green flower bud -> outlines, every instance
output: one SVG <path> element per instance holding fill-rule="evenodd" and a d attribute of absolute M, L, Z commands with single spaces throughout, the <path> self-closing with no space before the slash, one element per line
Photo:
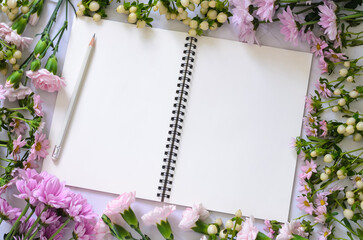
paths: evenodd
<path fill-rule="evenodd" d="M 14 30 L 19 34 L 22 34 L 23 33 L 28 22 L 29 16 L 30 15 L 26 14 L 24 15 L 13 23 L 11 27 Z"/>
<path fill-rule="evenodd" d="M 23 71 L 21 68 L 20 70 L 14 71 L 9 75 L 6 81 L 7 81 L 12 84 L 15 89 L 19 87 L 20 81 L 23 75 Z"/>
<path fill-rule="evenodd" d="M 129 209 L 125 210 L 121 215 L 128 225 L 129 225 L 133 228 L 135 229 L 139 229 L 139 223 L 136 217 L 136 216 L 130 206 Z"/>
<path fill-rule="evenodd" d="M 166 239 L 174 239 L 171 227 L 168 221 L 167 220 L 165 221 L 162 220 L 161 222 L 157 224 L 157 227 L 162 236 Z"/>
<path fill-rule="evenodd" d="M 46 64 L 45 69 L 47 69 L 47 70 L 55 75 L 57 74 L 57 59 L 55 55 L 51 55 L 48 59 L 47 63 Z"/>
<path fill-rule="evenodd" d="M 50 40 L 49 41 L 49 36 L 44 36 L 46 37 L 43 37 L 39 40 L 34 49 L 34 56 L 38 56 L 36 55 L 41 54 L 44 52 L 48 45 Z"/>
<path fill-rule="evenodd" d="M 36 71 L 40 68 L 41 64 L 41 63 L 40 59 L 35 59 L 35 60 L 31 62 L 30 69 L 30 70 L 34 72 L 35 71 Z"/>

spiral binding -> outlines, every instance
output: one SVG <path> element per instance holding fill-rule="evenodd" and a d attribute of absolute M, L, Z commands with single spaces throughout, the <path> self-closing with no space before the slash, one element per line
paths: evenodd
<path fill-rule="evenodd" d="M 172 186 L 177 159 L 179 147 L 180 140 L 184 119 L 186 106 L 188 98 L 190 86 L 192 72 L 196 46 L 197 39 L 192 37 L 187 37 L 186 40 L 188 42 L 184 44 L 185 49 L 183 52 L 184 56 L 182 58 L 181 70 L 178 72 L 181 74 L 178 79 L 175 101 L 172 112 L 171 122 L 169 126 L 168 136 L 167 140 L 165 155 L 163 162 L 161 176 L 159 182 L 157 197 L 159 197 L 162 202 L 170 198 L 170 194 Z"/>

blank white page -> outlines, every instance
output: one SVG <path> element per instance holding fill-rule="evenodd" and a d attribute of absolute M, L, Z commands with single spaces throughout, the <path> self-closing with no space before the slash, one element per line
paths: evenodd
<path fill-rule="evenodd" d="M 200 36 L 197 44 L 196 59 L 188 104 L 170 201 L 182 205 L 190 205 L 196 202 L 201 202 L 210 210 L 233 213 L 240 208 L 245 215 L 253 215 L 258 218 L 287 221 L 295 171 L 296 155 L 289 145 L 291 138 L 300 135 L 304 104 L 304 98 L 306 94 L 312 58 L 311 54 L 266 47 L 253 46 L 237 42 Z"/>
<path fill-rule="evenodd" d="M 68 85 L 59 92 L 50 133 L 51 154 L 62 126 L 66 110 L 77 78 L 84 54 L 94 33 L 96 34 L 96 44 L 79 98 L 59 160 L 55 163 L 49 157 L 44 161 L 43 169 L 57 176 L 69 185 L 112 193 L 119 193 L 136 190 L 138 197 L 156 200 L 156 197 L 171 115 L 184 47 L 187 34 L 159 29 L 137 29 L 134 25 L 102 20 L 97 24 L 90 18 L 78 18 L 74 20 L 67 51 L 63 74 Z"/>

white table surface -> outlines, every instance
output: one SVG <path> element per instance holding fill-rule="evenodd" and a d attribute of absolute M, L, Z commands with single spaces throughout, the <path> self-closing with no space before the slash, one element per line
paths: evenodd
<path fill-rule="evenodd" d="M 263 45 L 300 51 L 309 52 L 309 48 L 307 44 L 302 43 L 297 46 L 285 42 L 279 28 L 280 22 L 267 25 L 261 25 L 257 34 L 260 44 Z M 110 200 L 114 199 L 118 195 L 71 187 L 72 190 L 83 195 L 93 206 L 94 211 L 101 216 L 103 211 Z M 184 207 L 177 207 L 177 209 L 169 218 L 174 234 L 176 240 L 189 240 L 200 239 L 201 235 L 193 232 L 185 232 L 176 227 L 181 219 Z M 41 32 L 56 5 L 56 0 L 46 1 L 39 23 L 34 27 L 28 26 L 24 34 L 26 36 L 32 37 L 37 33 Z M 57 94 L 36 90 L 36 93 L 39 94 L 44 101 L 43 108 L 45 114 L 46 128 L 45 130 L 48 134 L 54 109 Z M 154 18 L 153 27 L 185 32 L 189 29 L 185 25 L 178 21 L 166 21 L 164 16 L 152 13 Z M 226 24 L 216 32 L 209 32 L 205 35 L 214 37 L 238 41 L 238 35 L 233 26 Z M 157 206 L 161 206 L 161 203 L 139 199 L 131 206 L 139 218 L 145 213 Z M 298 178 L 295 178 L 291 204 L 290 209 L 290 220 L 305 214 L 296 208 L 296 198 L 298 195 Z M 70 31 L 68 30 L 63 37 L 59 52 L 57 56 L 59 61 L 59 74 L 62 70 L 63 64 Z M 114 2 L 107 8 L 108 19 L 123 22 L 127 22 L 127 16 L 123 15 L 117 14 L 115 10 L 118 3 Z M 320 71 L 318 68 L 318 61 L 314 57 L 310 77 L 309 92 L 312 92 L 314 82 L 320 78 Z M 141 223 L 141 230 L 153 239 L 162 239 L 156 228 L 157 227 L 148 227 Z M 8 191 L 5 196 L 14 206 L 21 206 L 22 202 L 12 196 L 13 192 Z M 232 215 L 214 212 L 211 212 L 211 220 L 221 217 L 224 222 L 228 219 L 232 217 Z M 63 8 L 53 29 L 58 29 L 63 23 L 64 16 L 65 12 Z M 6 222 L 0 225 L 0 236 L 9 231 L 10 227 Z M 263 220 L 256 220 L 257 226 L 261 231 L 263 227 Z M 71 28 L 74 15 L 71 11 L 69 19 L 69 29 Z M 354 56 L 362 55 L 362 48 L 356 49 Z M 0 13 L 0 21 L 4 22 L 8 22 L 3 13 Z M 35 45 L 40 36 L 36 36 L 30 49 Z M 266 187 L 271 187 L 273 182 L 266 180 Z M 0 76 L 0 83 L 4 84 L 5 80 L 5 76 Z M 301 162 L 297 162 L 297 174 L 300 170 Z M 23 53 L 23 60 L 29 55 L 27 53 Z M 275 196 L 266 196 L 266 202 L 270 198 Z M 71 1 L 76 5 L 77 1 Z M 243 206 L 240 207 L 243 213 Z"/>

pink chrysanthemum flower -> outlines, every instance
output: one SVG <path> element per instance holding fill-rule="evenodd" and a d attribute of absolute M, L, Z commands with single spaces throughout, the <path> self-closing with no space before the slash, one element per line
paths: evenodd
<path fill-rule="evenodd" d="M 260 18 L 263 21 L 268 21 L 273 22 L 272 17 L 273 17 L 278 6 L 276 5 L 275 7 L 275 0 L 255 0 L 254 3 L 254 5 L 258 7 L 258 9 L 256 13 Z"/>
<path fill-rule="evenodd" d="M 39 133 L 35 133 L 35 141 L 30 150 L 31 155 L 28 157 L 40 160 L 41 158 L 45 158 L 48 154 L 47 148 L 48 150 L 50 146 L 49 140 L 47 139 L 45 134 Z"/>
<path fill-rule="evenodd" d="M 14 208 L 8 204 L 8 202 L 2 198 L 0 198 L 0 218 L 3 220 L 8 221 L 11 223 L 15 221 L 19 216 L 21 212 L 21 210 L 17 208 Z"/>
<path fill-rule="evenodd" d="M 14 131 L 16 135 L 23 135 L 27 129 L 27 127 L 24 121 L 17 119 L 13 119 L 11 123 L 10 121 L 9 127 L 10 125 L 11 129 L 10 131 L 14 133 Z"/>
<path fill-rule="evenodd" d="M 332 3 L 328 5 L 325 2 L 324 5 L 319 5 L 318 8 L 320 12 L 319 15 L 320 16 L 320 20 L 318 23 L 321 27 L 325 29 L 324 33 L 328 36 L 331 41 L 335 40 L 337 35 L 337 24 L 336 22 L 337 18 L 335 12 L 336 5 L 332 2 Z"/>
<path fill-rule="evenodd" d="M 303 119 L 303 121 L 304 125 L 309 126 L 318 124 L 317 123 L 317 117 L 310 115 L 312 114 L 307 114 Z"/>
<path fill-rule="evenodd" d="M 312 44 L 311 49 L 311 51 L 315 56 L 320 57 L 318 56 L 322 56 L 324 55 L 323 51 L 327 46 L 328 48 L 328 44 L 324 41 L 319 38 L 315 38 L 312 43 L 311 46 Z"/>
<path fill-rule="evenodd" d="M 95 222 L 93 221 L 88 221 L 84 222 L 76 222 L 73 233 L 76 237 L 76 239 L 83 240 L 94 240 L 95 238 L 95 226 L 94 228 Z"/>
<path fill-rule="evenodd" d="M 232 9 L 233 16 L 232 19 L 232 23 L 236 25 L 239 31 L 239 37 L 240 41 L 252 44 L 255 42 L 257 42 L 255 34 L 254 27 L 252 22 L 254 18 L 253 17 L 248 11 L 249 6 L 251 5 L 251 1 L 247 0 L 242 0 L 240 1 L 234 1 L 235 3 L 235 8 Z"/>
<path fill-rule="evenodd" d="M 42 111 L 42 105 L 41 105 L 43 102 L 40 97 L 40 95 L 34 95 L 33 98 L 34 104 L 33 108 L 35 112 L 36 115 L 39 116 L 44 116 L 44 113 Z"/>
<path fill-rule="evenodd" d="M 40 70 L 34 72 L 32 71 L 28 71 L 26 72 L 26 76 L 31 79 L 35 87 L 45 91 L 52 92 L 58 91 L 60 88 L 65 86 L 66 85 L 64 79 L 50 72 L 46 69 L 38 69 Z"/>
<path fill-rule="evenodd" d="M 320 83 L 320 81 L 317 81 L 315 84 L 316 89 L 317 89 L 319 94 L 323 97 L 326 98 L 331 96 L 332 94 L 332 92 L 327 88 L 325 83 Z"/>
<path fill-rule="evenodd" d="M 69 196 L 71 200 L 68 205 L 66 211 L 72 219 L 76 222 L 88 221 L 93 220 L 96 216 L 97 215 L 93 212 L 92 207 L 87 201 L 85 198 L 83 198 L 81 194 L 76 194 L 72 192 L 71 191 Z"/>
<path fill-rule="evenodd" d="M 19 160 L 20 156 L 19 157 L 21 150 L 21 148 L 26 145 L 26 141 L 24 140 L 22 140 L 22 136 L 20 134 L 16 140 L 13 140 L 13 150 L 10 155 L 11 156 L 12 156 L 14 160 Z"/>
<path fill-rule="evenodd" d="M 324 57 L 325 56 L 321 56 L 319 59 L 319 67 L 321 71 L 322 75 L 323 73 L 327 73 L 328 71 L 328 65 L 325 60 Z"/>
<path fill-rule="evenodd" d="M 294 220 L 293 219 L 290 223 L 286 222 L 288 223 L 283 224 L 281 230 L 280 228 L 279 234 L 276 239 L 277 240 L 288 240 L 294 237 L 293 234 L 295 234 L 304 237 L 308 236 L 307 232 L 306 234 L 304 230 L 305 229 L 301 226 L 300 222 L 298 222 Z"/>
<path fill-rule="evenodd" d="M 321 230 L 318 234 L 319 234 L 319 239 L 317 240 L 327 240 L 329 235 L 331 234 L 331 228 L 327 228 L 326 226 L 323 226 Z"/>
<path fill-rule="evenodd" d="M 39 232 L 39 239 L 42 240 L 46 240 L 51 238 L 58 230 L 63 223 L 59 221 L 56 221 L 56 222 L 46 227 L 41 228 L 41 229 Z M 66 228 L 64 228 L 52 239 L 56 240 L 60 240 L 64 239 L 63 236 L 64 232 Z"/>
<path fill-rule="evenodd" d="M 314 210 L 313 204 L 309 202 L 309 201 L 306 196 L 299 196 L 297 199 L 298 205 L 297 203 L 297 207 L 301 210 L 302 210 L 311 215 L 313 214 Z"/>
<path fill-rule="evenodd" d="M 339 62 L 343 60 L 345 60 L 348 58 L 343 54 L 345 53 L 337 53 L 332 50 L 332 49 L 328 49 L 330 50 L 325 52 L 325 57 L 329 59 L 331 61 L 335 63 Z"/>
<path fill-rule="evenodd" d="M 311 115 L 311 113 L 315 112 L 313 104 L 313 100 L 311 95 L 307 96 L 305 98 L 305 105 L 307 112 L 307 113 Z"/>
<path fill-rule="evenodd" d="M 305 125 L 304 127 L 305 133 L 308 136 L 314 136 L 314 137 L 318 136 L 318 129 L 316 127 L 312 126 Z"/>
<path fill-rule="evenodd" d="M 0 23 L 0 37 L 9 43 L 14 44 L 20 49 L 23 50 L 29 47 L 29 46 L 33 39 L 32 38 L 22 37 L 13 30 L 6 24 L 4 23 Z"/>
<path fill-rule="evenodd" d="M 317 166 L 312 159 L 311 161 L 306 160 L 305 163 L 305 165 L 301 166 L 302 175 L 301 173 L 300 178 L 301 179 L 310 179 L 312 175 L 313 171 L 315 173 L 317 172 L 316 167 L 317 169 Z"/>
<path fill-rule="evenodd" d="M 141 218 L 146 225 L 156 225 L 161 223 L 161 221 L 167 222 L 166 221 L 167 219 L 170 214 L 174 211 L 175 211 L 176 207 L 175 205 L 167 205 L 169 206 L 157 207 L 156 207 L 151 211 L 143 215 Z"/>
<path fill-rule="evenodd" d="M 328 204 L 326 195 L 323 193 L 319 193 L 316 195 L 315 204 L 319 210 L 320 209 L 322 209 L 318 211 L 320 212 L 324 212 L 325 211 L 326 213 L 326 208 Z"/>
<path fill-rule="evenodd" d="M 187 231 L 196 226 L 197 225 L 195 225 L 198 220 L 206 220 L 209 216 L 209 212 L 204 208 L 202 204 L 197 205 L 195 204 L 191 207 L 193 208 L 186 208 L 182 214 L 182 219 L 179 224 L 179 228 L 180 228 Z"/>
<path fill-rule="evenodd" d="M 311 192 L 311 189 L 308 184 L 304 179 L 300 179 L 299 181 L 300 185 L 299 192 L 306 195 L 307 193 Z"/>
<path fill-rule="evenodd" d="M 285 34 L 285 41 L 287 41 L 291 42 L 296 46 L 298 43 L 298 36 L 299 32 L 295 21 L 295 18 L 290 8 L 290 6 L 288 6 L 287 9 L 282 11 L 282 13 L 278 14 L 278 18 L 279 18 L 282 24 L 282 27 L 280 31 L 284 36 Z"/>
<path fill-rule="evenodd" d="M 274 238 L 274 234 L 275 232 L 272 228 L 272 226 L 269 220 L 265 220 L 264 223 L 265 224 L 264 231 L 265 231 L 269 234 L 266 235 L 272 239 Z"/>
<path fill-rule="evenodd" d="M 12 102 L 16 100 L 23 99 L 28 95 L 32 93 L 32 90 L 29 88 L 24 86 L 20 83 L 18 88 L 16 89 L 13 88 L 13 84 L 12 84 L 7 81 L 6 80 L 5 87 L 5 91 L 4 96 L 9 99 L 8 100 Z"/>
<path fill-rule="evenodd" d="M 242 230 L 238 232 L 236 240 L 245 240 L 256 239 L 257 235 L 259 231 L 255 225 L 254 224 L 254 218 L 252 215 L 250 218 L 246 219 L 243 225 Z"/>
<path fill-rule="evenodd" d="M 322 130 L 322 132 L 320 136 L 322 137 L 326 137 L 328 133 L 327 121 L 324 120 L 319 122 L 320 126 L 320 130 Z"/>
<path fill-rule="evenodd" d="M 0 100 L 6 99 L 5 95 L 6 91 L 7 90 L 5 90 L 3 85 L 0 85 Z"/>

